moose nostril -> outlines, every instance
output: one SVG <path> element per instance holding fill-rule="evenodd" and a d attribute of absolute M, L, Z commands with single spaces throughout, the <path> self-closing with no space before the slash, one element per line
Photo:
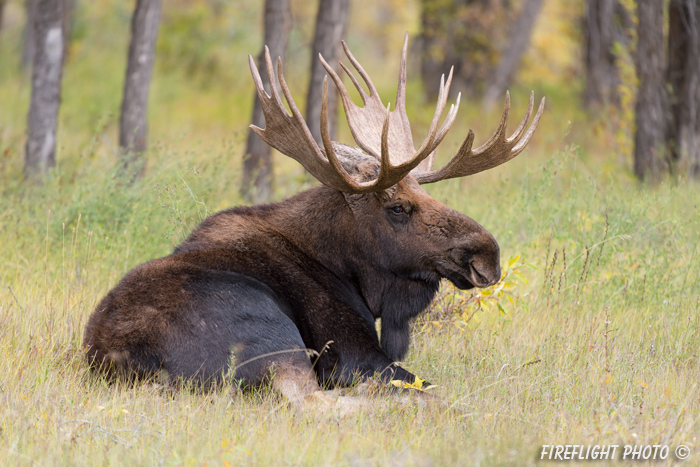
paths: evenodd
<path fill-rule="evenodd" d="M 459 259 L 460 263 L 464 266 L 471 266 L 473 263 L 474 259 L 474 255 L 470 252 L 466 251 L 462 251 Z"/>

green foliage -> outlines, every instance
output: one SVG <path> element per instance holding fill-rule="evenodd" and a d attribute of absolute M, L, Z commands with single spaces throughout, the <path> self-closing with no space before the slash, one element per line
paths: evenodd
<path fill-rule="evenodd" d="M 523 263 L 519 255 L 508 259 L 502 269 L 502 275 L 500 281 L 493 286 L 485 289 L 475 289 L 464 291 L 456 289 L 452 284 L 445 282 L 440 292 L 424 316 L 419 318 L 417 330 L 429 332 L 434 329 L 442 329 L 446 326 L 456 328 L 462 331 L 472 323 L 478 324 L 482 321 L 477 314 L 481 312 L 492 313 L 500 313 L 504 319 L 510 319 L 509 315 L 517 310 L 528 310 L 526 299 L 528 291 L 521 297 L 520 292 L 529 282 L 524 273 L 526 269 L 535 269 L 534 265 Z"/>

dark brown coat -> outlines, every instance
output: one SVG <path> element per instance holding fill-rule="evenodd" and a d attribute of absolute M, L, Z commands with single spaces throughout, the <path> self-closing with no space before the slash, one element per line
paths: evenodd
<path fill-rule="evenodd" d="M 99 304 L 86 329 L 85 342 L 90 360 L 144 376 L 159 373 L 203 382 L 220 379 L 228 371 L 252 384 L 259 384 L 269 373 L 271 366 L 289 365 L 308 371 L 316 357 L 292 350 L 309 349 L 321 353 L 314 369 L 320 381 L 348 384 L 355 378 L 381 373 L 386 380 L 397 378 L 412 382 L 414 376 L 393 363 L 405 356 L 409 345 L 409 322 L 429 305 L 443 276 L 462 288 L 491 285 L 500 278 L 499 249 L 493 237 L 476 222 L 434 200 L 409 176 L 390 190 L 377 194 L 345 194 L 322 185 L 276 204 L 229 209 L 207 219 L 170 256 L 145 263 L 131 271 Z M 378 169 L 376 161 L 366 155 L 342 160 L 349 173 L 364 178 Z M 381 319 L 381 343 L 376 331 L 375 320 Z"/>
<path fill-rule="evenodd" d="M 508 96 L 500 124 L 488 143 L 473 150 L 474 134 L 470 131 L 455 157 L 439 171 L 432 168 L 435 150 L 455 120 L 459 100 L 451 107 L 440 127 L 452 74 L 442 83 L 435 114 L 424 142 L 416 151 L 405 107 L 407 36 L 404 43 L 395 111 L 385 107 L 369 77 L 343 42 L 345 53 L 368 87 L 368 94 L 345 66 L 363 101 L 362 108 L 354 104 L 336 72 L 321 58 L 322 63 L 338 88 L 350 129 L 361 150 L 330 141 L 327 123 L 327 81 L 321 111 L 321 148 L 317 145 L 292 98 L 281 71 L 281 59 L 276 74 L 268 50 L 265 57 L 271 95 L 266 92 L 252 56 L 248 58 L 265 119 L 266 128 L 250 127 L 267 143 L 296 160 L 325 185 L 276 204 L 231 209 L 210 217 L 170 255 L 136 267 L 103 299 L 88 322 L 84 338 L 88 357 L 95 367 L 115 373 L 192 380 L 201 385 L 222 380 L 227 374 L 256 386 L 272 374 L 272 384 L 295 405 L 319 394 L 317 382 L 344 385 L 378 374 L 385 381 L 397 379 L 413 384 L 416 377 L 396 364 L 409 350 L 409 322 L 429 305 L 444 277 L 460 288 L 486 287 L 500 280 L 499 248 L 494 238 L 475 221 L 430 197 L 418 184 L 465 176 L 500 165 L 519 154 L 532 136 L 543 110 L 543 99 L 531 126 L 527 126 L 535 102 L 532 94 L 527 114 L 510 138 L 505 133 L 509 110 Z M 291 116 L 278 95 L 281 86 L 291 112 Z M 376 330 L 376 321 L 381 320 L 381 340 Z"/>

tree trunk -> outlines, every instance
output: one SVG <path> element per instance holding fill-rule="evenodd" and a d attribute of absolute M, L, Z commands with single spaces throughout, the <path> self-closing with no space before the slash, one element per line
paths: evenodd
<path fill-rule="evenodd" d="M 485 85 L 492 77 L 494 68 L 498 60 L 499 50 L 504 50 L 508 35 L 508 28 L 502 25 L 512 23 L 512 13 L 509 7 L 509 0 L 449 0 L 445 1 L 421 0 L 421 73 L 424 89 L 429 99 L 434 100 L 438 95 L 441 75 L 449 72 L 450 67 L 454 67 L 454 75 L 450 95 L 454 97 L 459 92 L 474 96 L 482 92 Z"/>
<path fill-rule="evenodd" d="M 141 176 L 145 167 L 145 162 L 143 154 L 147 146 L 148 124 L 148 98 L 153 67 L 155 59 L 155 47 L 159 26 L 161 10 L 161 0 L 137 0 L 131 23 L 131 37 L 121 110 L 119 143 L 122 170 L 132 181 Z"/>
<path fill-rule="evenodd" d="M 626 41 L 626 36 L 624 30 L 625 19 L 622 15 L 626 12 L 617 0 L 587 0 L 584 22 L 584 58 L 586 85 L 584 93 L 584 104 L 589 107 L 611 103 L 616 105 L 620 102 L 617 89 L 620 83 L 619 72 L 615 63 L 615 57 L 613 46 L 616 41 Z"/>
<path fill-rule="evenodd" d="M 0 0 L 0 34 L 2 33 L 3 17 L 4 9 L 6 1 L 7 0 Z"/>
<path fill-rule="evenodd" d="M 249 131 L 243 163 L 243 174 L 241 182 L 241 193 L 248 202 L 259 203 L 269 201 L 272 195 L 273 185 L 273 176 L 271 154 L 271 148 L 253 132 Z M 289 5 L 289 0 L 265 0 L 264 23 L 264 45 L 268 46 L 276 70 L 277 57 L 285 57 L 291 20 Z M 252 123 L 264 129 L 265 123 L 259 99 L 256 92 L 252 119 Z M 259 71 L 266 91 L 270 93 L 263 47 L 257 61 Z"/>
<path fill-rule="evenodd" d="M 486 110 L 490 109 L 502 96 L 510 84 L 514 75 L 518 68 L 522 57 L 529 45 L 530 41 L 531 33 L 541 8 L 542 0 L 525 0 L 520 13 L 512 27 L 511 34 L 508 46 L 502 54 L 490 85 L 487 88 L 484 98 L 483 105 Z"/>
<path fill-rule="evenodd" d="M 671 0 L 669 12 L 669 32 L 667 77 L 671 94 L 671 116 L 667 134 L 671 159 L 673 166 L 685 166 L 691 177 L 700 177 L 700 3 L 694 0 Z"/>
<path fill-rule="evenodd" d="M 665 84 L 664 33 L 664 0 L 647 0 L 638 2 L 637 6 L 638 22 L 637 30 L 638 40 L 636 55 L 636 66 L 639 82 L 635 112 L 636 128 L 634 147 L 634 171 L 640 180 L 656 180 L 667 167 L 665 141 L 668 116 L 668 101 Z"/>
<path fill-rule="evenodd" d="M 21 68 L 28 71 L 33 63 L 34 61 L 34 48 L 35 44 L 34 33 L 35 28 L 34 27 L 36 12 L 36 5 L 41 0 L 25 0 L 24 4 L 25 6 L 25 12 L 26 22 L 23 36 L 23 40 L 21 62 Z"/>
<path fill-rule="evenodd" d="M 26 144 L 25 173 L 27 177 L 46 174 L 50 168 L 55 166 L 55 154 L 57 119 L 60 103 L 62 71 L 64 48 L 62 29 L 62 0 L 40 0 L 32 26 L 34 42 L 34 60 L 32 70 L 32 86 L 30 106 L 28 117 L 28 135 Z"/>
<path fill-rule="evenodd" d="M 322 84 L 324 78 L 327 74 L 318 57 L 320 53 L 328 63 L 340 74 L 340 68 L 338 64 L 341 47 L 340 42 L 345 33 L 349 15 L 349 0 L 320 0 L 316 23 L 311 62 L 311 76 L 307 98 L 306 121 L 314 138 L 318 143 L 322 144 L 320 129 L 320 118 L 322 102 Z M 331 138 L 335 139 L 336 133 L 338 98 L 337 88 L 330 82 L 328 96 L 328 121 Z"/>
<path fill-rule="evenodd" d="M 24 32 L 21 61 L 21 66 L 23 70 L 29 70 L 29 66 L 33 63 L 35 41 L 33 37 L 33 30 L 32 26 L 37 7 L 41 5 L 41 0 L 25 0 L 26 26 Z M 62 18 L 63 46 L 64 50 L 63 57 L 64 62 L 68 57 L 70 46 L 70 39 L 74 20 L 76 0 L 62 0 Z M 5 0 L 0 0 L 0 24 L 1 26 L 2 8 Z"/>

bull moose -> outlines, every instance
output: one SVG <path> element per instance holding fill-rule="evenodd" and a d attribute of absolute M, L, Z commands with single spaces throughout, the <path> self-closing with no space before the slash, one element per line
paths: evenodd
<path fill-rule="evenodd" d="M 328 80 L 324 80 L 321 118 L 322 148 L 313 138 L 290 93 L 278 58 L 276 76 L 267 47 L 265 57 L 271 93 L 267 93 L 253 58 L 249 56 L 250 67 L 265 118 L 266 129 L 250 126 L 266 143 L 297 161 L 323 185 L 274 204 L 236 207 L 208 217 L 171 255 L 136 266 L 104 297 L 90 317 L 83 341 L 91 366 L 110 375 L 126 374 L 139 378 L 166 374 L 169 381 L 186 380 L 206 386 L 232 377 L 254 387 L 267 381 L 293 404 L 303 404 L 323 396 L 321 385 L 343 386 L 378 375 L 381 381 L 415 382 L 415 376 L 395 363 L 408 353 L 410 321 L 428 307 L 444 277 L 461 289 L 490 286 L 500 280 L 499 245 L 490 233 L 473 220 L 430 197 L 419 185 L 474 174 L 507 162 L 523 150 L 535 130 L 544 109 L 544 97 L 531 125 L 527 127 L 534 106 L 532 93 L 526 115 L 511 137 L 505 135 L 509 106 L 508 94 L 499 127 L 485 145 L 473 150 L 474 135 L 471 129 L 455 157 L 440 170 L 432 170 L 435 151 L 455 120 L 460 98 L 451 106 L 441 126 L 452 76 L 442 77 L 436 109 L 425 140 L 416 151 L 405 107 L 407 35 L 403 47 L 395 111 L 384 106 L 371 79 L 343 42 L 344 52 L 367 86 L 368 93 L 347 66 L 340 64 L 360 94 L 364 106 L 355 105 L 337 72 L 318 56 L 339 91 L 350 130 L 360 149 L 331 141 L 327 123 Z M 291 111 L 290 116 L 279 95 L 280 86 Z M 381 320 L 381 339 L 375 321 Z"/>

